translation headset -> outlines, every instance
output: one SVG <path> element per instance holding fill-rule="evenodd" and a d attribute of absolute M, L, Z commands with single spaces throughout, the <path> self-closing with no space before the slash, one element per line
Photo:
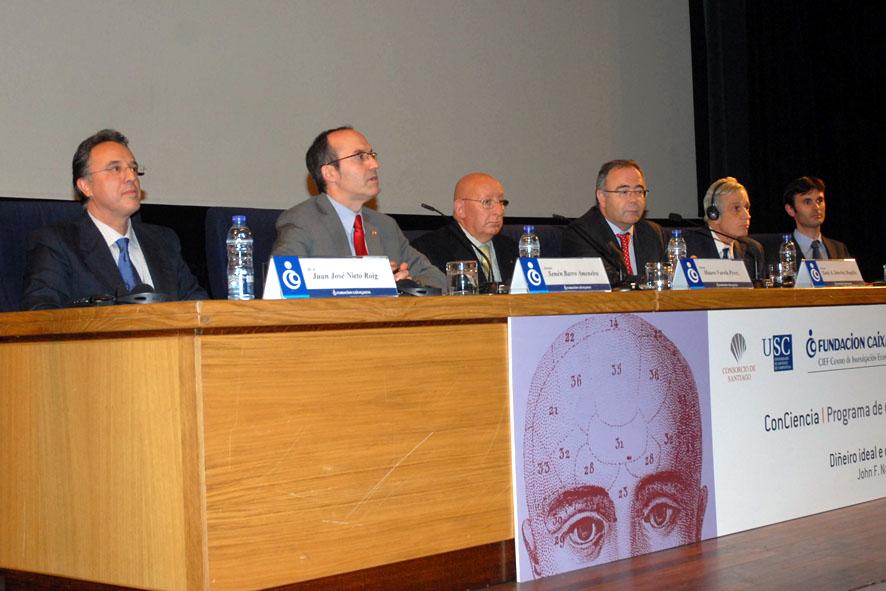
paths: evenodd
<path fill-rule="evenodd" d="M 705 209 L 705 216 L 712 221 L 719 219 L 721 213 L 717 205 L 717 198 L 722 187 L 735 179 L 729 177 L 721 180 L 714 186 L 711 198 L 711 204 Z"/>

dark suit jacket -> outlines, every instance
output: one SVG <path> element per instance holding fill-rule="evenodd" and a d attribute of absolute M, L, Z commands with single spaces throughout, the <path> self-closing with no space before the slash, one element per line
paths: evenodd
<path fill-rule="evenodd" d="M 276 226 L 277 236 L 270 256 L 329 257 L 352 257 L 348 239 L 337 213 L 325 193 L 311 198 L 283 212 L 278 219 Z M 392 261 L 407 263 L 411 277 L 423 285 L 440 288 L 445 285 L 445 275 L 432 265 L 426 257 L 411 246 L 393 218 L 364 206 L 360 212 L 363 218 L 366 245 L 369 255 L 385 255 Z"/>
<path fill-rule="evenodd" d="M 844 243 L 822 236 L 822 240 L 828 255 L 828 259 L 837 259 L 852 258 L 847 247 Z M 777 242 L 773 241 L 771 244 L 767 243 L 768 248 L 766 248 L 765 252 L 767 263 L 771 264 L 778 262 L 779 256 L 779 250 L 781 243 L 781 238 Z M 803 254 L 799 246 L 794 239 L 792 234 L 791 242 L 793 242 L 799 258 L 803 258 Z"/>
<path fill-rule="evenodd" d="M 100 232 L 85 211 L 78 219 L 40 228 L 32 234 L 29 246 L 22 304 L 24 310 L 67 307 L 75 300 L 98 295 L 113 295 L 127 291 L 115 261 Z M 179 240 L 175 232 L 168 228 L 133 221 L 132 226 L 148 266 L 156 292 L 165 294 L 175 300 L 209 299 L 206 292 L 201 288 L 181 256 Z"/>
<path fill-rule="evenodd" d="M 563 230 L 561 246 L 561 254 L 566 257 L 601 257 L 610 282 L 614 284 L 620 282 L 620 277 L 627 278 L 627 270 L 621 254 L 620 243 L 599 210 L 598 206 L 594 206 L 582 216 L 576 219 Z M 666 254 L 664 236 L 660 225 L 642 218 L 634 227 L 634 248 L 638 269 L 634 269 L 634 275 L 642 275 L 645 271 L 645 263 L 663 261 Z M 582 231 L 593 239 L 596 244 L 592 244 L 581 235 Z"/>
<path fill-rule="evenodd" d="M 735 259 L 744 261 L 749 276 L 752 281 L 765 277 L 766 273 L 766 263 L 763 246 L 757 241 L 748 237 L 741 237 L 735 242 L 734 251 Z M 717 249 L 716 243 L 708 228 L 697 227 L 699 228 L 684 228 L 683 235 L 687 245 L 687 253 L 689 257 L 706 258 L 722 258 L 720 253 Z"/>
<path fill-rule="evenodd" d="M 426 255 L 433 265 L 445 272 L 446 263 L 451 261 L 466 260 L 477 260 L 481 275 L 483 274 L 483 263 L 460 226 L 453 222 L 442 227 L 435 231 L 427 233 L 412 241 L 412 245 L 418 250 Z M 515 263 L 518 257 L 518 248 L 516 242 L 509 237 L 498 234 L 492 240 L 496 259 L 501 275 L 502 283 L 510 283 Z M 491 283 L 493 278 L 483 277 L 484 283 Z"/>

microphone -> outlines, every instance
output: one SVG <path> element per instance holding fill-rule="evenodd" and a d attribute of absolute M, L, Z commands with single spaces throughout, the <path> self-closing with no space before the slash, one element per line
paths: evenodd
<path fill-rule="evenodd" d="M 744 242 L 744 237 L 734 236 L 718 230 L 712 230 L 707 225 L 702 222 L 687 219 L 677 213 L 671 212 L 668 216 L 669 221 L 683 225 L 686 230 L 707 235 L 713 232 L 737 242 Z M 757 260 L 750 252 L 750 248 L 746 248 L 743 257 L 743 261 L 748 259 L 747 258 L 750 253 L 754 264 L 754 276 L 753 280 L 755 283 L 760 280 Z"/>
<path fill-rule="evenodd" d="M 486 264 L 486 268 L 490 269 L 490 276 L 493 272 L 493 266 L 489 257 L 470 242 L 461 230 L 460 226 L 458 226 L 459 231 L 455 233 L 460 243 L 468 248 L 468 250 L 477 254 L 482 257 Z M 491 293 L 498 293 L 497 288 L 497 283 L 493 281 L 494 277 L 485 277 L 485 273 L 482 273 L 486 281 L 480 286 L 482 291 L 487 291 Z M 457 224 L 456 220 L 433 206 L 425 203 L 420 203 L 420 206 L 425 209 L 436 213 Z"/>
<path fill-rule="evenodd" d="M 639 289 L 635 280 L 632 281 L 631 278 L 637 279 L 635 275 L 625 276 L 626 267 L 621 250 L 611 242 L 602 243 L 581 227 L 576 225 L 569 225 L 570 229 L 576 232 L 576 234 L 597 251 L 612 267 L 618 271 L 618 281 L 612 285 L 612 288 L 626 291 L 635 289 Z M 552 217 L 556 220 L 564 222 L 571 222 L 571 219 L 553 212 Z"/>

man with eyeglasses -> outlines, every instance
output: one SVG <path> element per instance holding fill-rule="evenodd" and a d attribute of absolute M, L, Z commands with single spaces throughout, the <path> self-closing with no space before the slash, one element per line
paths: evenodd
<path fill-rule="evenodd" d="M 72 160 L 73 186 L 77 197 L 84 202 L 84 213 L 76 219 L 40 228 L 31 236 L 22 305 L 25 310 L 66 307 L 76 305 L 113 301 L 114 297 L 129 294 L 138 286 L 138 291 L 152 291 L 174 300 L 208 299 L 182 257 L 179 240 L 175 232 L 168 228 L 133 221 L 130 217 L 139 210 L 142 197 L 140 178 L 144 173 L 129 148 L 127 138 L 116 130 L 104 129 L 84 140 L 78 147 Z"/>
<path fill-rule="evenodd" d="M 795 221 L 795 229 L 793 233 L 793 239 L 802 258 L 813 260 L 851 258 L 846 244 L 823 236 L 820 229 L 825 219 L 826 204 L 825 199 L 825 182 L 817 177 L 803 176 L 790 182 L 785 189 L 783 199 L 785 211 Z M 777 248 L 775 248 L 773 254 L 777 254 Z"/>
<path fill-rule="evenodd" d="M 272 249 L 272 256 L 335 257 L 377 255 L 388 257 L 396 281 L 413 280 L 424 286 L 442 288 L 445 283 L 445 275 L 431 264 L 426 257 L 411 246 L 394 219 L 364 205 L 379 194 L 378 159 L 366 137 L 352 128 L 346 126 L 325 131 L 318 135 L 306 153 L 306 166 L 321 193 L 283 212 L 276 223 L 277 237 Z"/>
<path fill-rule="evenodd" d="M 643 172 L 639 165 L 634 160 L 614 160 L 604 164 L 599 171 L 596 184 L 596 205 L 565 228 L 562 237 L 561 251 L 564 256 L 601 258 L 612 285 L 628 283 L 644 272 L 645 263 L 661 261 L 665 255 L 665 241 L 661 226 L 644 218 L 648 190 Z"/>
<path fill-rule="evenodd" d="M 483 284 L 506 283 L 510 282 L 518 252 L 517 244 L 511 238 L 501 235 L 505 210 L 508 204 L 502 184 L 493 176 L 480 172 L 473 172 L 461 178 L 456 185 L 454 193 L 453 212 L 454 221 L 433 232 L 426 233 L 413 241 L 413 246 L 426 255 L 435 266 L 443 271 L 447 262 L 461 260 L 476 260 L 481 273 Z"/>

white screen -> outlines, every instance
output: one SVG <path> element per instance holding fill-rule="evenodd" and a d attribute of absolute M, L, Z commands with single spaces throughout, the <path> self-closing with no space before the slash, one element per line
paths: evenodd
<path fill-rule="evenodd" d="M 521 216 L 580 215 L 594 202 L 593 186 L 600 164 L 614 158 L 635 158 L 647 172 L 649 214 L 658 218 L 672 211 L 695 214 L 696 192 L 689 17 L 686 0 L 610 1 L 537 1 L 491 0 L 465 2 L 413 0 L 349 1 L 294 1 L 186 0 L 179 2 L 89 1 L 44 2 L 13 0 L 5 2 L 0 27 L 3 82 L 0 196 L 70 198 L 70 160 L 79 141 L 101 128 L 114 127 L 128 135 L 135 156 L 149 171 L 142 181 L 148 203 L 287 208 L 307 197 L 304 152 L 322 129 L 350 123 L 366 135 L 380 155 L 382 188 L 378 208 L 389 213 L 425 213 L 417 204 L 423 200 L 449 212 L 455 180 L 469 171 L 484 170 L 500 178 L 513 205 L 507 213 Z"/>

